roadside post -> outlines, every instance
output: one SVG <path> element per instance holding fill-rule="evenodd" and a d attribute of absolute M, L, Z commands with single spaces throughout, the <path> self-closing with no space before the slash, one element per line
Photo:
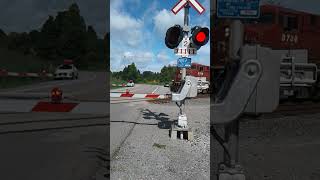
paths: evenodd
<path fill-rule="evenodd" d="M 172 126 L 170 132 L 172 140 L 178 138 L 192 140 L 193 136 L 192 133 L 192 129 L 188 127 L 187 119 L 187 115 L 183 110 L 185 106 L 185 102 L 186 98 L 191 97 L 197 97 L 197 78 L 187 75 L 186 68 L 191 68 L 191 58 L 188 56 L 196 55 L 198 50 L 209 41 L 209 29 L 204 27 L 196 26 L 191 29 L 189 23 L 190 19 L 189 15 L 190 7 L 193 7 L 200 15 L 206 10 L 198 1 L 194 0 L 180 0 L 171 10 L 175 15 L 184 7 L 184 26 L 176 25 L 169 28 L 166 33 L 165 43 L 168 48 L 173 49 L 175 54 L 180 57 L 177 61 L 178 68 L 181 68 L 182 73 L 181 80 L 181 86 L 178 91 L 179 92 L 173 93 L 172 91 L 172 101 L 176 103 L 179 108 L 178 122 Z M 190 30 L 192 35 L 189 37 Z M 185 134 L 188 137 L 184 138 Z M 178 47 L 180 43 L 182 45 Z"/>
<path fill-rule="evenodd" d="M 212 114 L 211 119 L 212 125 L 219 124 L 224 125 L 224 138 L 220 137 L 213 127 L 211 131 L 224 150 L 224 159 L 218 168 L 218 180 L 246 180 L 244 171 L 239 162 L 239 120 L 242 113 L 258 113 L 273 112 L 278 105 L 279 95 L 279 72 L 281 55 L 269 48 L 258 46 L 244 46 L 243 42 L 244 36 L 244 28 L 241 19 L 259 18 L 260 10 L 260 0 L 252 0 L 248 1 L 238 0 L 216 0 L 216 9 L 213 11 L 216 12 L 217 18 L 225 18 L 230 21 L 229 58 L 235 66 L 229 73 L 234 77 L 225 80 L 226 86 L 222 87 L 224 93 L 218 94 L 211 106 Z"/>

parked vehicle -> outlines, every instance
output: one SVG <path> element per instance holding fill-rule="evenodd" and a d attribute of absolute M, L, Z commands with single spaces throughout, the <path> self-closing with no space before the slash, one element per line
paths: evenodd
<path fill-rule="evenodd" d="M 209 92 L 210 82 L 201 80 L 199 80 L 197 85 L 198 93 L 201 93 L 205 94 Z"/>
<path fill-rule="evenodd" d="M 133 80 L 130 80 L 127 84 L 126 86 L 129 87 L 134 87 L 135 84 L 134 84 Z"/>
<path fill-rule="evenodd" d="M 63 64 L 57 67 L 55 72 L 54 74 L 54 78 L 57 79 L 78 79 L 79 75 L 78 71 L 74 64 L 69 60 L 65 60 Z"/>
<path fill-rule="evenodd" d="M 210 77 L 210 67 L 208 66 L 197 63 L 192 63 L 191 68 L 186 69 L 186 74 L 192 76 L 196 77 L 200 80 L 199 81 L 203 82 L 204 87 L 202 88 L 205 88 L 205 86 L 209 86 L 205 91 L 204 89 L 203 93 L 207 93 L 211 92 Z M 178 90 L 181 85 L 181 69 L 177 68 L 174 81 L 173 82 L 171 86 L 171 91 L 175 92 Z M 201 85 L 198 87 L 201 87 L 202 86 L 202 82 Z M 201 91 L 202 93 L 202 90 Z"/>

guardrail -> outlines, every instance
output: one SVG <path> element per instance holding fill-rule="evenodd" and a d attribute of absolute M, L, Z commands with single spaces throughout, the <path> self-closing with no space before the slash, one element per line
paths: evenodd
<path fill-rule="evenodd" d="M 53 74 L 52 73 L 48 73 L 44 71 L 39 73 L 33 73 L 17 72 L 8 72 L 8 71 L 4 69 L 0 69 L 0 77 L 53 77 Z"/>

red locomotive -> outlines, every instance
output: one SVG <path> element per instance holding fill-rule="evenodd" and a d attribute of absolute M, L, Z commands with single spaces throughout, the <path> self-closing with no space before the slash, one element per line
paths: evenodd
<path fill-rule="evenodd" d="M 255 43 L 275 49 L 307 49 L 308 51 L 309 62 L 318 64 L 320 61 L 320 46 L 316 43 L 320 42 L 320 15 L 313 14 L 290 9 L 274 5 L 262 5 L 261 10 L 260 19 L 244 20 L 244 43 Z M 216 38 L 214 44 L 218 55 L 214 59 L 214 63 L 216 66 L 220 66 L 224 64 L 224 54 L 227 43 L 224 30 L 227 25 L 222 22 L 222 25 L 218 25 L 215 31 Z"/>
<path fill-rule="evenodd" d="M 303 50 L 307 50 L 308 57 L 307 61 L 302 63 L 313 63 L 317 65 L 320 64 L 320 46 L 316 43 L 320 42 L 320 15 L 317 15 L 305 12 L 290 9 L 274 5 L 268 5 L 270 4 L 260 6 L 260 17 L 257 19 L 246 19 L 242 21 L 244 25 L 244 44 L 259 44 L 262 46 L 268 47 L 279 50 L 288 50 L 288 55 L 290 51 L 299 49 Z M 228 43 L 229 34 L 227 30 L 229 26 L 228 20 L 222 19 L 217 19 L 215 27 L 213 30 L 213 41 L 211 45 L 213 49 L 212 53 L 214 86 L 218 88 L 221 87 L 221 83 L 225 77 L 224 70 L 225 65 L 227 64 L 229 60 L 227 55 L 229 42 Z M 300 92 L 304 92 L 305 87 L 291 87 L 294 93 L 293 97 L 298 97 Z M 318 82 L 316 82 L 315 87 L 317 86 Z"/>
<path fill-rule="evenodd" d="M 210 80 L 210 66 L 203 65 L 198 63 L 192 63 L 191 66 L 191 68 L 187 68 L 186 71 L 186 75 L 188 75 L 192 76 L 197 77 L 203 82 L 209 82 Z M 179 68 L 177 68 L 174 81 L 171 87 L 171 91 L 176 92 L 179 88 L 181 84 L 180 81 L 181 83 L 182 70 Z"/>
<path fill-rule="evenodd" d="M 256 19 L 247 19 L 242 21 L 244 25 L 244 44 L 258 44 L 275 49 L 289 50 L 292 49 L 306 49 L 308 52 L 308 59 L 309 63 L 320 64 L 320 46 L 316 43 L 320 42 L 320 15 L 317 15 L 305 12 L 290 9 L 274 5 L 267 4 L 260 7 L 260 18 Z M 226 30 L 229 25 L 228 20 L 223 19 L 215 20 L 215 28 L 211 30 L 212 37 L 211 46 L 213 49 L 211 53 L 213 64 L 213 75 L 215 83 L 222 82 L 223 77 L 224 67 L 228 60 L 227 58 L 228 50 L 228 38 Z M 187 74 L 198 77 L 202 76 L 207 78 L 208 82 L 210 79 L 210 67 L 194 63 L 193 64 L 193 68 L 187 70 Z M 179 68 L 176 73 L 175 81 L 179 83 L 181 76 Z M 212 86 L 219 86 L 217 83 Z"/>
<path fill-rule="evenodd" d="M 191 66 L 191 68 L 188 68 L 186 71 L 186 75 L 188 75 L 196 77 L 205 77 L 207 81 L 210 81 L 210 67 L 208 66 L 197 63 L 192 63 Z M 178 68 L 177 68 L 176 72 L 175 81 L 179 81 L 181 80 L 182 70 Z"/>

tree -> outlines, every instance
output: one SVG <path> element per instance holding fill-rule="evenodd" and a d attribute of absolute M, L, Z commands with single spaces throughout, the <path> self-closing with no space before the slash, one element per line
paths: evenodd
<path fill-rule="evenodd" d="M 96 32 L 92 26 L 88 26 L 86 37 L 87 37 L 87 51 L 92 51 L 97 52 L 97 47 L 98 49 L 97 44 L 98 38 Z"/>
<path fill-rule="evenodd" d="M 160 75 L 160 82 L 170 82 L 173 78 L 174 80 L 174 78 L 176 71 L 176 67 L 168 65 L 170 66 L 166 67 L 168 66 L 164 66 L 161 70 Z"/>
<path fill-rule="evenodd" d="M 99 38 L 93 26 L 89 26 L 87 27 L 83 17 L 81 16 L 79 6 L 75 3 L 70 5 L 68 9 L 57 13 L 57 16 L 48 16 L 48 18 L 39 30 L 33 30 L 29 33 L 10 33 L 8 36 L 0 29 L 0 47 L 7 47 L 13 50 L 19 51 L 24 53 L 42 57 L 43 60 L 57 61 L 55 64 L 61 63 L 63 59 L 73 59 L 77 66 L 83 69 L 87 69 L 89 65 L 95 67 L 104 69 L 109 68 L 109 40 L 110 38 L 109 33 L 105 35 L 104 40 Z"/>
<path fill-rule="evenodd" d="M 4 48 L 7 47 L 8 47 L 8 37 L 5 32 L 1 29 L 0 30 L 0 47 Z"/>
<path fill-rule="evenodd" d="M 130 64 L 132 65 L 129 65 L 123 69 L 122 75 L 122 79 L 125 80 L 131 80 L 135 81 L 139 80 L 140 76 L 140 73 L 136 67 L 134 63 Z"/>
<path fill-rule="evenodd" d="M 79 58 L 86 54 L 86 40 L 87 42 L 86 33 L 86 25 L 84 20 L 82 16 L 80 16 L 80 12 L 79 8 L 76 4 L 72 4 L 67 11 L 65 11 L 59 12 L 55 20 L 55 23 L 58 28 L 59 35 L 58 40 L 58 51 L 57 53 L 64 58 L 69 58 L 78 61 L 82 59 Z M 78 64 L 84 63 L 82 62 L 78 62 Z M 81 60 L 84 60 L 86 60 L 84 58 Z"/>
<path fill-rule="evenodd" d="M 24 32 L 22 33 L 10 32 L 8 38 L 8 48 L 11 50 L 16 50 L 25 54 L 28 54 L 30 52 L 31 46 L 32 43 L 30 38 L 28 34 Z"/>
<path fill-rule="evenodd" d="M 41 30 L 41 34 L 40 36 L 38 49 L 39 51 L 39 55 L 44 58 L 53 60 L 57 58 L 57 43 L 59 36 L 58 28 L 57 27 L 53 16 L 49 16 L 49 17 L 42 27 Z"/>

